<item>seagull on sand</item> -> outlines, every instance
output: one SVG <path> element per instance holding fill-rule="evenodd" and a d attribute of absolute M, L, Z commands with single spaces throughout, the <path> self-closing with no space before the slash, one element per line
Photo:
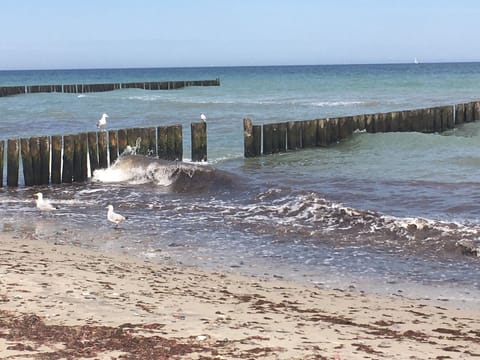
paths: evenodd
<path fill-rule="evenodd" d="M 114 212 L 114 209 L 112 205 L 108 205 L 107 209 L 108 209 L 107 215 L 107 219 L 111 222 L 115 224 L 115 227 L 127 219 L 125 216 L 119 214 Z"/>
<path fill-rule="evenodd" d="M 103 113 L 102 117 L 97 121 L 97 128 L 102 129 L 100 130 L 105 130 L 106 123 L 106 119 L 110 116 L 107 115 L 109 114 Z"/>
<path fill-rule="evenodd" d="M 59 208 L 53 205 L 52 205 L 50 201 L 43 198 L 43 194 L 40 192 L 34 194 L 34 195 L 36 198 L 36 207 L 41 211 L 49 211 L 58 209 Z"/>
<path fill-rule="evenodd" d="M 207 117 L 206 116 L 206 115 L 202 113 L 200 116 L 200 119 L 204 122 L 206 122 Z"/>

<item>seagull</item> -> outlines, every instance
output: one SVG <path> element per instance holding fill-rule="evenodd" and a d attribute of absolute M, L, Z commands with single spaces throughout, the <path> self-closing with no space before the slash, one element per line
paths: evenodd
<path fill-rule="evenodd" d="M 107 210 L 108 208 L 107 217 L 107 218 L 110 222 L 115 223 L 115 228 L 119 224 L 126 220 L 127 218 L 117 213 L 115 213 L 112 205 L 108 205 Z"/>
<path fill-rule="evenodd" d="M 206 122 L 207 116 L 206 118 L 205 114 L 202 113 L 200 116 L 200 119 L 204 122 Z"/>
<path fill-rule="evenodd" d="M 40 192 L 34 194 L 34 195 L 36 198 L 36 206 L 39 210 L 44 211 L 49 211 L 58 209 L 58 207 L 52 205 L 50 201 L 43 198 L 43 194 Z"/>
<path fill-rule="evenodd" d="M 105 130 L 106 122 L 106 118 L 110 117 L 107 115 L 109 114 L 103 113 L 102 117 L 97 121 L 97 128 L 102 129 L 100 130 Z"/>

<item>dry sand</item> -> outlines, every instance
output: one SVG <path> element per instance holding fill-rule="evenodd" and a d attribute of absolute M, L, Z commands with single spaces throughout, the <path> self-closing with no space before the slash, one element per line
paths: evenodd
<path fill-rule="evenodd" d="M 3 233 L 0 237 L 0 358 L 5 359 L 205 359 L 455 359 L 480 357 L 480 311 L 458 308 L 449 302 L 439 303 L 396 296 L 382 296 L 349 291 L 327 289 L 312 285 L 225 273 L 212 273 L 190 268 L 159 264 L 121 255 L 104 254 L 65 245 L 55 245 L 37 240 L 17 239 Z"/>

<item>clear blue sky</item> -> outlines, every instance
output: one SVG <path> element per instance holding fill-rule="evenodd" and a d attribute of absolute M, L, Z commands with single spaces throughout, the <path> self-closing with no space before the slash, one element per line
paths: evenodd
<path fill-rule="evenodd" d="M 90 68 L 107 67 L 160 67 L 183 66 L 304 64 L 370 63 L 411 62 L 416 57 L 423 62 L 462 61 L 480 61 L 480 2 L 475 0 L 205 0 L 19 0 L 0 2 L 0 22 L 2 31 L 0 43 L 0 69 Z"/>

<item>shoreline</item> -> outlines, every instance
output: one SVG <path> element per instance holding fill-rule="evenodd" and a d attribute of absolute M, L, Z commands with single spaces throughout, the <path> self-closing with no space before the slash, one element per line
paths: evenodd
<path fill-rule="evenodd" d="M 183 266 L 155 263 L 121 254 L 106 254 L 68 245 L 58 245 L 39 240 L 18 239 L 7 233 L 1 233 L 0 238 L 1 267 L 0 290 L 0 357 L 12 359 L 61 356 L 70 358 L 217 359 L 248 358 L 257 359 L 380 359 L 467 358 L 480 355 L 480 314 L 472 309 L 463 309 L 449 302 L 408 298 L 401 295 L 391 296 L 344 290 L 323 288 L 319 286 L 280 279 L 268 279 L 231 273 L 211 272 Z M 83 341 L 74 341 L 81 333 Z"/>

